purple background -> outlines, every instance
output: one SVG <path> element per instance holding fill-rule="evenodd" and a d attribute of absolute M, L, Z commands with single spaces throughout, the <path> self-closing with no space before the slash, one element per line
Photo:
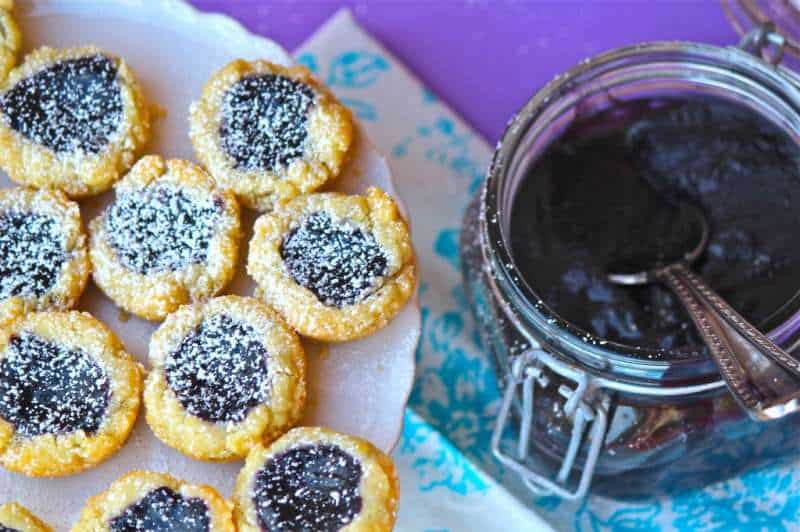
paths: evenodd
<path fill-rule="evenodd" d="M 739 39 L 728 23 L 717 0 L 568 1 L 458 0 L 338 0 L 189 0 L 199 8 L 231 15 L 252 31 L 272 38 L 291 51 L 300 44 L 340 7 L 348 5 L 362 25 L 377 37 L 436 93 L 491 142 L 499 138 L 508 119 L 540 86 L 581 59 L 609 48 L 650 40 L 679 39 L 721 44 L 733 44 Z"/>

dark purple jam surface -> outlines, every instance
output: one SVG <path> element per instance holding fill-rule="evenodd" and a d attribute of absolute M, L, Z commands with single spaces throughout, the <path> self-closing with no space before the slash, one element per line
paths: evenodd
<path fill-rule="evenodd" d="M 62 243 L 63 237 L 62 231 L 57 221 L 50 217 L 32 213 L 8 212 L 0 215 L 0 300 L 15 296 L 42 296 L 54 285 L 63 267 L 66 257 Z"/>
<path fill-rule="evenodd" d="M 191 414 L 211 422 L 238 422 L 243 420 L 252 408 L 268 400 L 270 384 L 267 363 L 267 350 L 252 327 L 235 320 L 221 313 L 205 319 L 196 330 L 185 337 L 176 350 L 167 357 L 165 371 L 168 385 L 175 393 L 182 406 Z"/>
<path fill-rule="evenodd" d="M 14 529 L 1 525 L 0 526 L 0 532 L 19 532 L 15 529 Z"/>
<path fill-rule="evenodd" d="M 199 202 L 180 190 L 165 185 L 119 196 L 109 209 L 106 220 L 106 227 L 110 244 L 125 267 L 139 274 L 146 274 L 164 271 L 177 271 L 190 264 L 199 264 L 206 261 L 210 244 L 219 215 L 220 209 L 213 201 Z"/>
<path fill-rule="evenodd" d="M 710 222 L 711 236 L 706 252 L 693 268 L 750 321 L 762 326 L 796 294 L 800 285 L 800 251 L 796 235 L 800 226 L 800 151 L 782 131 L 749 111 L 723 103 L 664 101 L 626 103 L 578 122 L 542 156 L 521 185 L 513 207 L 511 225 L 512 255 L 520 273 L 548 306 L 562 318 L 600 339 L 672 352 L 671 356 L 686 356 L 702 345 L 692 323 L 674 296 L 664 286 L 625 287 L 612 284 L 604 278 L 613 262 L 649 240 L 659 220 L 669 219 L 671 209 L 684 200 L 703 208 Z"/>
<path fill-rule="evenodd" d="M 299 532 L 335 532 L 348 525 L 361 511 L 362 501 L 359 490 L 362 474 L 361 465 L 356 459 L 335 445 L 325 444 L 321 445 L 309 445 L 292 448 L 268 460 L 255 476 L 252 494 L 259 524 L 264 531 Z"/>
<path fill-rule="evenodd" d="M 347 224 L 335 224 L 327 213 L 318 212 L 310 215 L 286 237 L 281 247 L 281 257 L 296 282 L 313 292 L 324 305 L 340 308 L 360 302 L 376 289 L 380 278 L 386 275 L 387 259 L 383 250 L 372 235 Z"/>
<path fill-rule="evenodd" d="M 87 57 L 62 61 L 18 82 L 0 100 L 0 109 L 8 118 L 13 129 L 32 141 L 59 153 L 69 153 L 77 151 L 95 154 L 105 148 L 111 136 L 118 128 L 123 113 L 123 102 L 117 78 L 117 68 L 113 61 L 102 55 Z"/>
<path fill-rule="evenodd" d="M 221 110 L 222 120 L 219 132 L 223 149 L 236 162 L 236 168 L 249 171 L 258 170 L 272 170 L 283 167 L 302 156 L 308 133 L 308 117 L 315 98 L 314 93 L 308 85 L 279 75 L 268 74 L 246 77 L 234 84 L 225 94 Z"/>
<path fill-rule="evenodd" d="M 111 532 L 208 532 L 210 528 L 210 517 L 206 503 L 201 498 L 187 498 L 166 487 L 160 487 L 150 492 L 134 504 L 125 509 L 121 514 L 110 521 L 109 525 Z"/>
<path fill-rule="evenodd" d="M 13 336 L 0 363 L 0 416 L 15 427 L 18 434 L 31 437 L 49 434 L 58 435 L 82 430 L 93 434 L 100 426 L 105 415 L 111 394 L 109 377 L 93 358 L 85 352 L 73 350 L 31 334 Z"/>

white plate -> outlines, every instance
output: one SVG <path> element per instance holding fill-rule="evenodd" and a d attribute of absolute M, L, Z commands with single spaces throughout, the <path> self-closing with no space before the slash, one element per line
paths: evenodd
<path fill-rule="evenodd" d="M 234 58 L 264 58 L 285 64 L 291 61 L 289 55 L 275 43 L 253 35 L 229 18 L 199 13 L 193 8 L 177 0 L 18 0 L 17 18 L 23 30 L 26 51 L 45 44 L 59 47 L 93 43 L 124 58 L 131 64 L 149 100 L 166 108 L 168 115 L 156 123 L 154 140 L 147 151 L 167 156 L 194 159 L 187 133 L 187 113 L 190 102 L 197 97 L 210 74 Z M 395 446 L 402 427 L 403 412 L 413 381 L 415 351 L 420 332 L 420 311 L 415 300 L 386 328 L 364 340 L 325 347 L 308 343 L 309 373 L 309 404 L 303 424 L 323 425 L 366 438 L 388 452 Z M 209 483 L 229 497 L 241 462 L 219 465 L 191 460 L 160 443 L 149 431 L 141 414 L 130 441 L 112 459 L 80 475 L 56 479 L 30 479 L 0 470 L 0 502 L 18 500 L 59 529 L 69 528 L 88 497 L 106 488 L 110 482 L 131 469 L 166 471 L 190 481 Z M 133 318 L 123 322 L 119 310 L 90 283 L 79 307 L 91 312 L 119 334 L 131 354 L 145 363 L 149 338 L 156 325 Z M 354 158 L 333 189 L 347 191 L 363 191 L 368 185 L 377 185 L 397 197 L 387 164 L 361 134 Z M 109 201 L 110 195 L 81 203 L 85 223 Z M 242 273 L 227 292 L 251 295 L 254 284 Z M 248 228 L 252 226 L 254 216 L 250 213 L 244 218 Z M 1 173 L 0 186 L 13 186 Z"/>

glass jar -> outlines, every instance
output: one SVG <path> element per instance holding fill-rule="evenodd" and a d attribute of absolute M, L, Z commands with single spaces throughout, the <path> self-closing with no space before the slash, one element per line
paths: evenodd
<path fill-rule="evenodd" d="M 709 357 L 701 355 L 676 359 L 649 357 L 647 349 L 596 340 L 555 313 L 517 272 L 510 249 L 511 211 L 516 192 L 527 171 L 576 118 L 634 99 L 704 96 L 742 106 L 770 121 L 800 146 L 800 87 L 794 74 L 744 50 L 684 42 L 656 42 L 619 49 L 588 59 L 546 85 L 514 117 L 497 148 L 487 179 L 466 213 L 461 237 L 462 266 L 465 284 L 485 343 L 493 357 L 505 395 L 492 444 L 495 457 L 520 474 L 531 490 L 572 498 L 584 497 L 591 483 L 593 492 L 617 498 L 674 491 L 704 485 L 773 459 L 796 454 L 800 448 L 800 415 L 795 414 L 770 422 L 754 422 L 737 406 Z M 800 340 L 800 299 L 796 294 L 788 300 L 769 335 L 789 352 Z M 751 45 L 781 44 L 764 32 L 748 38 Z M 764 57 L 781 58 L 774 50 Z"/>

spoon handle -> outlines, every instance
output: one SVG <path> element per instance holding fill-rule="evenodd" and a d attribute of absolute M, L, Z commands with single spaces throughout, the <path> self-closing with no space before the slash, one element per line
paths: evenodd
<path fill-rule="evenodd" d="M 655 276 L 674 292 L 685 307 L 709 349 L 731 393 L 752 418 L 758 420 L 776 419 L 800 409 L 800 363 L 745 320 L 703 281 L 683 264 L 675 264 L 657 271 Z"/>

